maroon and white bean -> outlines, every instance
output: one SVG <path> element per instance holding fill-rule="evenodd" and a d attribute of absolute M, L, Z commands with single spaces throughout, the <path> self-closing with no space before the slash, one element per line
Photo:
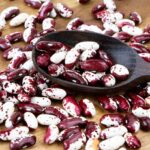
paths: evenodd
<path fill-rule="evenodd" d="M 36 26 L 37 19 L 35 15 L 32 15 L 28 16 L 28 17 L 25 22 L 24 25 L 25 28 L 35 28 Z"/>
<path fill-rule="evenodd" d="M 41 80 L 38 81 L 36 81 L 38 90 L 42 91 L 44 89 L 48 88 L 47 82 L 46 84 L 45 81 Z"/>
<path fill-rule="evenodd" d="M 69 118 L 65 119 L 58 124 L 58 128 L 62 130 L 67 129 L 71 127 L 76 126 L 85 127 L 87 123 L 87 120 L 85 118 L 81 117 L 76 117 L 72 118 Z"/>
<path fill-rule="evenodd" d="M 76 29 L 80 31 L 85 31 L 94 32 L 102 34 L 102 28 L 101 30 L 100 26 L 96 25 L 91 25 L 83 24 L 81 25 Z"/>
<path fill-rule="evenodd" d="M 47 30 L 55 27 L 55 20 L 52 18 L 45 18 L 42 23 L 42 28 L 43 30 Z"/>
<path fill-rule="evenodd" d="M 40 105 L 42 107 L 49 107 L 51 104 L 51 100 L 50 99 L 45 97 L 41 97 L 35 96 L 36 97 L 31 97 L 31 103 Z"/>
<path fill-rule="evenodd" d="M 9 93 L 12 94 L 18 94 L 22 91 L 22 87 L 18 84 L 13 82 L 8 81 L 4 81 L 3 84 L 3 89 Z"/>
<path fill-rule="evenodd" d="M 27 59 L 27 60 L 32 59 L 32 51 L 24 51 L 23 53 L 26 55 Z"/>
<path fill-rule="evenodd" d="M 120 40 L 124 42 L 128 42 L 131 38 L 133 36 L 130 35 L 125 32 L 122 31 L 114 34 L 113 33 L 113 37 Z"/>
<path fill-rule="evenodd" d="M 96 115 L 96 110 L 94 104 L 88 99 L 85 98 L 81 100 L 80 99 L 79 104 L 82 110 L 82 113 L 85 115 L 83 116 L 91 117 Z"/>
<path fill-rule="evenodd" d="M 149 53 L 150 51 L 150 49 L 146 46 L 145 45 L 140 43 L 133 42 L 129 44 L 131 48 L 132 48 L 138 53 Z"/>
<path fill-rule="evenodd" d="M 73 19 L 69 22 L 68 23 L 66 27 L 67 30 L 75 30 L 81 25 L 84 23 L 80 18 L 75 18 Z"/>
<path fill-rule="evenodd" d="M 114 22 L 116 22 L 123 19 L 124 15 L 122 12 L 117 11 L 113 13 L 114 12 L 112 12 L 114 16 L 116 21 Z"/>
<path fill-rule="evenodd" d="M 50 61 L 55 64 L 59 64 L 60 63 L 65 59 L 67 54 L 67 50 L 62 48 L 62 49 L 53 54 L 50 58 Z"/>
<path fill-rule="evenodd" d="M 24 1 L 27 5 L 33 7 L 31 8 L 39 9 L 40 8 L 42 4 L 40 0 L 24 0 Z"/>
<path fill-rule="evenodd" d="M 33 38 L 30 42 L 31 45 L 35 46 L 37 43 L 42 37 L 43 36 L 38 36 L 40 37 L 36 36 L 38 37 Z"/>
<path fill-rule="evenodd" d="M 24 91 L 29 95 L 35 95 L 37 91 L 35 79 L 33 77 L 29 76 L 25 76 L 22 81 L 22 86 Z"/>
<path fill-rule="evenodd" d="M 38 122 L 34 114 L 30 112 L 25 112 L 23 118 L 24 116 L 24 120 L 27 125 L 30 129 L 37 129 L 38 127 Z"/>
<path fill-rule="evenodd" d="M 97 13 L 98 17 L 101 17 L 101 21 L 104 23 L 108 22 L 107 23 L 109 22 L 110 23 L 115 23 L 116 22 L 116 18 L 114 14 L 111 10 L 103 10 L 105 11 L 101 11 Z"/>
<path fill-rule="evenodd" d="M 58 136 L 58 141 L 63 141 L 67 139 L 72 136 L 72 135 L 77 133 L 80 132 L 80 128 L 77 126 L 73 126 L 75 127 L 71 127 L 60 132 Z"/>
<path fill-rule="evenodd" d="M 42 38 L 42 35 L 41 34 L 45 33 L 45 31 L 41 31 L 39 34 L 37 34 L 37 37 L 33 38 L 30 42 L 31 45 L 35 46 L 37 43 Z M 47 34 L 47 33 L 46 33 Z M 44 35 L 45 35 L 45 34 Z"/>
<path fill-rule="evenodd" d="M 127 112 L 130 110 L 130 105 L 128 99 L 127 99 L 122 95 L 117 95 L 113 97 L 113 100 L 117 103 L 118 107 L 119 112 L 120 111 Z"/>
<path fill-rule="evenodd" d="M 150 63 L 150 53 L 141 53 L 138 55 L 146 61 Z"/>
<path fill-rule="evenodd" d="M 126 95 L 130 98 L 128 99 L 129 101 L 132 105 L 133 106 L 141 106 L 142 107 L 146 105 L 144 98 L 140 97 L 142 96 L 129 92 L 131 93 L 129 93 Z"/>
<path fill-rule="evenodd" d="M 32 135 L 29 134 L 24 137 L 12 140 L 10 144 L 10 150 L 17 150 L 30 147 L 33 146 L 36 142 L 36 137 Z"/>
<path fill-rule="evenodd" d="M 56 18 L 57 17 L 57 13 L 55 8 L 54 8 L 49 12 L 49 16 L 52 18 Z"/>
<path fill-rule="evenodd" d="M 34 67 L 32 59 L 27 60 L 24 64 L 23 62 L 22 66 L 19 68 L 24 69 L 29 71 L 33 69 Z"/>
<path fill-rule="evenodd" d="M 144 44 L 150 41 L 150 34 L 148 33 L 143 33 L 142 35 L 142 33 L 139 35 L 134 36 L 131 40 L 133 42 L 140 43 Z"/>
<path fill-rule="evenodd" d="M 101 80 L 100 79 L 98 75 L 94 73 L 89 71 L 86 71 L 82 73 L 82 77 L 87 81 L 89 85 L 94 85 L 99 84 L 97 83 Z"/>
<path fill-rule="evenodd" d="M 134 27 L 135 25 L 134 21 L 133 21 L 129 19 L 123 19 L 116 22 L 116 23 L 119 28 L 121 28 L 127 25 L 130 26 Z"/>
<path fill-rule="evenodd" d="M 83 62 L 80 62 L 79 65 L 82 70 L 89 71 L 93 71 L 104 72 L 109 68 L 107 64 L 107 63 L 102 60 L 98 59 L 90 59 Z"/>
<path fill-rule="evenodd" d="M 37 18 L 39 22 L 41 22 L 46 18 L 48 17 L 49 13 L 53 8 L 53 4 L 48 0 L 49 1 L 45 1 L 40 8 L 38 14 Z"/>
<path fill-rule="evenodd" d="M 48 65 L 50 64 L 50 55 L 48 54 L 42 54 L 38 56 L 37 59 L 37 63 L 40 67 L 44 68 L 49 66 Z"/>
<path fill-rule="evenodd" d="M 28 135 L 29 131 L 29 128 L 25 126 L 18 126 L 20 127 L 16 127 L 12 129 L 7 133 L 8 132 L 3 132 L 5 136 L 6 140 L 7 140 L 11 141 L 17 139 L 22 138 Z"/>
<path fill-rule="evenodd" d="M 37 118 L 39 124 L 42 125 L 46 126 L 53 125 L 58 125 L 61 121 L 59 117 L 58 119 L 58 117 L 54 115 L 44 114 L 40 114 Z"/>
<path fill-rule="evenodd" d="M 142 34 L 143 32 L 143 30 L 138 27 L 133 26 L 129 25 L 126 25 L 122 27 L 122 31 L 132 36 L 137 36 Z"/>
<path fill-rule="evenodd" d="M 36 114 L 40 114 L 44 111 L 43 107 L 40 106 L 36 104 L 30 103 L 19 103 L 17 106 L 18 110 L 24 113 L 25 112 L 33 112 L 31 113 L 38 115 Z"/>
<path fill-rule="evenodd" d="M 64 65 L 60 64 L 52 64 L 48 66 L 48 73 L 52 76 L 57 77 L 63 74 L 65 70 L 64 69 Z M 44 62 L 45 62 L 45 61 L 44 60 Z"/>
<path fill-rule="evenodd" d="M 74 99 L 76 98 L 72 96 L 68 96 L 64 98 L 62 102 L 63 107 L 71 116 L 76 117 L 81 115 L 81 108 L 79 104 L 78 104 L 76 99 Z"/>
<path fill-rule="evenodd" d="M 61 49 L 61 48 L 65 45 L 60 42 L 52 41 L 41 41 L 36 44 L 36 48 L 38 51 L 50 53 L 51 54 L 53 52 L 55 52 Z"/>
<path fill-rule="evenodd" d="M 137 12 L 131 12 L 129 16 L 129 18 L 135 22 L 136 25 L 137 23 L 137 25 L 142 23 L 142 19 L 139 13 Z"/>
<path fill-rule="evenodd" d="M 127 128 L 125 126 L 121 125 L 114 127 L 110 127 L 102 130 L 100 134 L 100 138 L 103 139 L 107 139 L 117 136 L 123 136 L 126 132 L 127 134 Z"/>
<path fill-rule="evenodd" d="M 96 14 L 99 12 L 100 12 L 105 9 L 106 9 L 106 5 L 104 3 L 100 3 L 96 5 L 92 8 L 92 11 L 91 11 L 94 17 L 96 18 Z"/>
<path fill-rule="evenodd" d="M 21 13 L 19 14 L 10 21 L 10 26 L 15 27 L 20 25 L 23 24 L 28 17 L 28 14 L 26 13 Z"/>
<path fill-rule="evenodd" d="M 26 28 L 23 33 L 23 38 L 26 43 L 30 43 L 30 41 L 34 39 L 37 34 L 37 30 L 35 28 L 31 27 L 32 28 Z"/>
<path fill-rule="evenodd" d="M 97 42 L 91 41 L 82 41 L 84 42 L 80 42 L 75 45 L 75 49 L 82 51 L 90 50 L 89 51 L 95 50 L 95 51 L 99 49 L 100 47 L 100 46 Z"/>
<path fill-rule="evenodd" d="M 104 85 L 106 87 L 110 87 L 115 86 L 116 82 L 116 80 L 114 76 L 110 74 L 105 74 L 107 75 L 103 75 L 101 78 L 101 82 L 103 86 Z"/>
<path fill-rule="evenodd" d="M 124 136 L 125 140 L 125 144 L 128 148 L 133 149 L 139 149 L 141 147 L 141 143 L 139 139 L 138 140 L 137 136 L 133 135 L 130 133 L 126 133 Z"/>
<path fill-rule="evenodd" d="M 139 118 L 140 122 L 140 126 L 143 131 L 150 131 L 150 118 L 146 117 L 143 117 Z"/>
<path fill-rule="evenodd" d="M 103 1 L 106 6 L 106 8 L 113 11 L 116 10 L 116 5 L 114 1 L 115 0 L 103 0 Z"/>
<path fill-rule="evenodd" d="M 59 130 L 57 126 L 52 124 L 50 125 L 49 125 L 46 131 L 44 138 L 44 143 L 49 144 L 50 144 L 54 143 L 57 139 L 59 134 Z"/>
<path fill-rule="evenodd" d="M 6 39 L 11 43 L 13 43 L 21 41 L 23 37 L 22 36 L 22 32 L 14 32 L 12 33 L 11 33 L 5 36 L 5 40 Z"/>
<path fill-rule="evenodd" d="M 126 128 L 127 128 L 129 132 L 134 133 L 139 131 L 140 127 L 140 123 L 138 118 L 132 114 L 126 114 L 125 119 L 125 123 L 124 121 Z"/>
<path fill-rule="evenodd" d="M 20 66 L 26 62 L 27 60 L 27 58 L 25 54 L 23 53 L 19 53 L 21 52 L 18 53 L 13 57 L 8 65 L 8 68 L 13 70 L 16 69 L 20 68 Z M 21 68 L 23 69 L 24 69 L 26 68 Z"/>
<path fill-rule="evenodd" d="M 9 41 L 3 38 L 0 38 L 0 50 L 4 51 L 5 50 L 11 47 L 11 45 Z"/>
<path fill-rule="evenodd" d="M 117 79 L 119 80 L 123 80 L 127 79 L 127 78 L 129 75 L 129 69 L 128 71 L 127 67 L 124 66 L 119 64 L 114 64 L 116 65 L 113 65 L 110 69 L 111 74 Z"/>
<path fill-rule="evenodd" d="M 106 51 L 100 50 L 99 49 L 98 54 L 100 58 L 101 59 L 105 61 L 110 67 L 114 64 L 112 58 L 105 52 Z"/>
<path fill-rule="evenodd" d="M 117 25 L 113 23 L 109 22 L 104 22 L 103 27 L 108 30 L 111 30 L 115 33 L 119 32 L 119 29 Z"/>
<path fill-rule="evenodd" d="M 120 114 L 107 114 L 103 115 L 100 119 L 100 124 L 101 124 L 107 127 L 114 126 L 118 126 L 124 123 L 124 116 Z"/>
<path fill-rule="evenodd" d="M 5 127 L 8 128 L 13 128 L 19 124 L 22 120 L 23 114 L 22 116 L 22 112 L 21 114 L 18 110 L 18 112 L 14 112 L 5 122 Z"/>
<path fill-rule="evenodd" d="M 3 141 L 7 141 L 16 140 L 14 139 L 25 137 L 29 132 L 29 128 L 25 126 L 18 126 L 20 127 L 16 127 L 12 129 L 8 129 L 0 131 L 0 139 Z"/>
<path fill-rule="evenodd" d="M 132 109 L 132 113 L 139 118 L 143 117 L 147 117 L 150 118 L 150 109 L 148 108 L 136 107 Z"/>
<path fill-rule="evenodd" d="M 65 70 L 62 75 L 64 79 L 67 79 L 65 80 L 69 81 L 80 84 L 87 84 L 87 82 L 81 75 L 81 74 L 74 70 Z"/>
<path fill-rule="evenodd" d="M 75 64 L 80 56 L 79 50 L 75 48 L 72 48 L 71 50 L 67 52 L 65 59 L 65 65 L 66 67 L 71 69 L 72 68 L 76 65 Z"/>
<path fill-rule="evenodd" d="M 79 132 L 73 135 L 68 139 L 67 139 L 63 142 L 64 146 L 64 149 L 69 150 L 74 150 L 72 149 L 79 150 L 83 147 L 86 142 L 86 137 L 84 133 L 83 132 Z"/>
<path fill-rule="evenodd" d="M 60 88 L 48 88 L 46 89 L 45 89 L 42 91 L 42 95 L 45 96 L 46 96 L 52 99 L 58 100 L 62 100 L 67 94 L 65 90 Z"/>
<path fill-rule="evenodd" d="M 87 59 L 92 58 L 96 55 L 96 50 L 86 50 L 81 53 L 83 54 L 81 54 L 79 59 L 82 61 L 86 61 Z"/>
<path fill-rule="evenodd" d="M 65 18 L 69 18 L 73 15 L 73 11 L 67 6 L 61 3 L 56 3 L 55 8 L 60 16 Z"/>
<path fill-rule="evenodd" d="M 114 136 L 114 137 L 107 139 L 101 142 L 100 141 L 99 148 L 101 150 L 116 150 L 122 146 L 124 145 L 125 141 L 125 139 L 121 136 Z"/>
<path fill-rule="evenodd" d="M 69 117 L 69 114 L 63 109 L 57 106 L 54 106 L 54 108 L 58 110 L 60 114 L 61 113 L 64 117 L 65 118 Z M 57 113 L 56 112 L 56 114 L 57 114 Z"/>
<path fill-rule="evenodd" d="M 99 125 L 97 123 L 93 122 L 87 122 L 86 129 L 85 130 L 85 134 L 88 139 L 92 138 L 93 139 L 99 139 L 101 131 L 101 129 Z"/>
<path fill-rule="evenodd" d="M 106 110 L 109 111 L 113 112 L 116 111 L 117 111 L 118 107 L 116 103 L 113 99 L 113 98 L 106 96 L 100 96 L 98 99 L 98 101 L 101 107 Z"/>
<path fill-rule="evenodd" d="M 69 117 L 68 113 L 63 109 L 59 107 L 55 106 L 50 106 L 46 108 L 45 108 L 44 112 L 47 114 L 55 115 L 56 116 L 62 120 L 63 120 Z"/>
<path fill-rule="evenodd" d="M 23 92 L 22 92 L 17 95 L 17 99 L 21 102 L 30 102 L 31 100 L 30 96 L 27 94 Z"/>
<path fill-rule="evenodd" d="M 10 6 L 12 7 L 9 7 L 5 9 L 1 12 L 1 17 L 7 20 L 12 18 L 19 14 L 20 12 L 19 8 L 15 6 Z"/>

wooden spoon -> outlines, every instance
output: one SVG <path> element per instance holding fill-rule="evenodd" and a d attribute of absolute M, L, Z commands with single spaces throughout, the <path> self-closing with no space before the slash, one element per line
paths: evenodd
<path fill-rule="evenodd" d="M 98 42 L 107 53 L 112 57 L 115 62 L 116 63 L 124 65 L 129 69 L 130 73 L 130 74 L 127 80 L 121 82 L 112 87 L 99 87 L 84 85 L 78 84 L 58 78 L 50 76 L 47 72 L 38 66 L 36 62 L 36 58 L 38 53 L 34 48 L 32 58 L 36 69 L 46 77 L 54 83 L 56 83 L 62 86 L 73 90 L 79 92 L 83 92 L 99 94 L 116 94 L 116 93 L 125 91 L 134 87 L 141 83 L 150 81 L 150 64 L 141 59 L 134 50 L 124 43 L 114 38 L 104 35 L 91 32 L 71 31 L 58 31 L 60 32 L 55 32 L 48 34 L 40 39 L 40 41 L 46 40 L 46 41 L 50 40 L 51 41 L 57 41 L 68 44 L 69 45 L 73 47 L 73 46 L 79 42 L 84 41 L 94 41 Z"/>

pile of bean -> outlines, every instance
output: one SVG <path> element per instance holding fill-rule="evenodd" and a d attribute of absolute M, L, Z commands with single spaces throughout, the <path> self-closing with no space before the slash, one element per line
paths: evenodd
<path fill-rule="evenodd" d="M 28 5 L 39 10 L 37 15 L 29 15 L 26 13 L 20 13 L 20 9 L 16 6 L 12 6 L 1 11 L 0 14 L 0 33 L 1 35 L 8 19 L 10 22 L 10 26 L 15 27 L 24 24 L 25 29 L 23 33 L 21 32 L 10 33 L 4 37 L 0 37 L 0 49 L 2 52 L 5 59 L 10 61 L 6 70 L 0 72 L 0 124 L 5 125 L 5 129 L 0 131 L 0 141 L 10 142 L 10 150 L 18 150 L 33 146 L 36 142 L 36 136 L 30 133 L 31 130 L 35 130 L 40 126 L 46 126 L 47 128 L 44 137 L 44 143 L 49 145 L 55 142 L 63 143 L 65 150 L 78 150 L 85 146 L 85 150 L 118 150 L 126 150 L 126 148 L 137 149 L 141 147 L 141 142 L 136 135 L 139 130 L 150 131 L 150 83 L 144 83 L 127 92 L 122 95 L 108 96 L 98 96 L 97 103 L 99 103 L 100 108 L 110 112 L 101 116 L 99 122 L 91 121 L 84 117 L 92 117 L 96 116 L 96 111 L 95 104 L 89 99 L 85 97 L 79 100 L 77 100 L 73 93 L 58 85 L 54 85 L 42 75 L 35 70 L 31 57 L 33 48 L 37 41 L 42 36 L 48 33 L 55 31 L 55 17 L 58 15 L 64 18 L 70 18 L 74 12 L 69 7 L 61 3 L 54 4 L 48 0 L 23 0 Z M 129 42 L 129 44 L 142 58 L 148 62 L 150 62 L 150 49 L 143 44 L 147 43 L 150 39 L 150 26 L 148 26 L 143 30 L 137 26 L 143 21 L 137 12 L 131 12 L 128 19 L 125 19 L 123 14 L 117 10 L 115 2 L 112 0 L 103 0 L 103 3 L 97 4 L 92 10 L 92 15 L 103 23 L 103 29 L 96 25 L 88 25 L 79 18 L 75 18 L 68 23 L 66 29 L 69 30 L 77 30 L 88 31 L 106 34 L 114 37 L 125 42 Z M 47 54 L 42 54 L 43 58 L 48 61 L 43 62 L 39 57 L 38 62 L 41 67 L 49 67 Z M 13 43 L 20 42 L 18 41 L 23 41 L 28 44 L 24 47 L 13 47 Z M 37 31 L 36 26 L 38 24 L 42 24 L 42 31 Z M 79 0 L 80 4 L 84 4 L 90 0 Z M 54 101 L 60 102 L 62 107 L 56 106 Z M 63 43 L 60 43 L 66 48 Z"/>
<path fill-rule="evenodd" d="M 126 80 L 129 74 L 129 73 L 128 69 L 124 66 L 119 64 L 115 64 L 110 56 L 100 48 L 100 45 L 96 42 L 90 41 L 86 41 L 78 43 L 73 47 L 71 48 L 60 42 L 48 41 L 41 41 L 36 44 L 36 49 L 39 53 L 36 59 L 37 60 L 37 64 L 45 70 L 52 76 L 57 77 L 59 77 L 68 81 L 71 81 L 75 83 L 88 85 L 97 86 L 103 86 L 110 87 L 115 85 L 116 83 L 116 79 L 119 81 Z"/>

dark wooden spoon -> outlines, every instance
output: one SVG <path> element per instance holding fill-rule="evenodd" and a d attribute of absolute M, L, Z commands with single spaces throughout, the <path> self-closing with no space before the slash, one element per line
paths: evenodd
<path fill-rule="evenodd" d="M 112 87 L 99 87 L 84 85 L 82 85 L 71 82 L 58 78 L 50 76 L 48 73 L 38 66 L 36 62 L 36 58 L 38 53 L 34 48 L 33 53 L 33 57 L 32 55 L 34 65 L 37 70 L 54 83 L 56 83 L 62 86 L 73 90 L 76 91 L 99 94 L 116 94 L 116 93 L 125 91 L 129 89 L 131 89 L 141 83 L 145 82 L 150 81 L 150 64 L 141 59 L 136 52 L 127 45 L 118 40 L 108 36 L 95 33 L 91 32 L 70 31 L 58 31 L 60 32 L 55 32 L 48 34 L 40 39 L 40 41 L 46 40 L 48 41 L 50 40 L 62 42 L 67 44 L 73 47 L 76 43 L 83 41 L 95 41 L 102 45 L 104 50 L 116 61 L 114 62 L 124 65 L 129 69 L 130 73 L 130 75 L 127 80 L 121 82 Z"/>

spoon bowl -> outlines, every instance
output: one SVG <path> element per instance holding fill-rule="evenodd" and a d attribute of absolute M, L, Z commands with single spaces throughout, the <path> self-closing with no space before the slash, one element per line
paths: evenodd
<path fill-rule="evenodd" d="M 125 66 L 129 69 L 130 73 L 129 77 L 126 80 L 116 84 L 115 86 L 111 87 L 105 87 L 91 86 L 78 84 L 68 81 L 55 77 L 53 77 L 49 74 L 43 69 L 39 67 L 36 61 L 39 52 L 35 49 L 33 51 L 32 57 L 34 65 L 37 70 L 38 71 L 54 83 L 56 83 L 66 88 L 72 89 L 73 90 L 77 92 L 81 92 L 97 94 L 116 94 L 116 93 L 125 91 L 129 89 L 131 89 L 141 83 L 146 82 L 150 80 L 150 64 L 144 61 L 134 50 L 124 43 L 114 38 L 104 35 L 92 32 L 72 31 L 57 31 L 59 32 L 55 32 L 48 34 L 40 39 L 38 42 L 41 41 L 56 41 L 64 43 L 72 47 L 76 44 L 82 41 L 94 41 L 98 43 L 99 43 L 103 50 L 107 52 L 112 58 L 115 62 L 117 64 L 121 64 Z"/>

